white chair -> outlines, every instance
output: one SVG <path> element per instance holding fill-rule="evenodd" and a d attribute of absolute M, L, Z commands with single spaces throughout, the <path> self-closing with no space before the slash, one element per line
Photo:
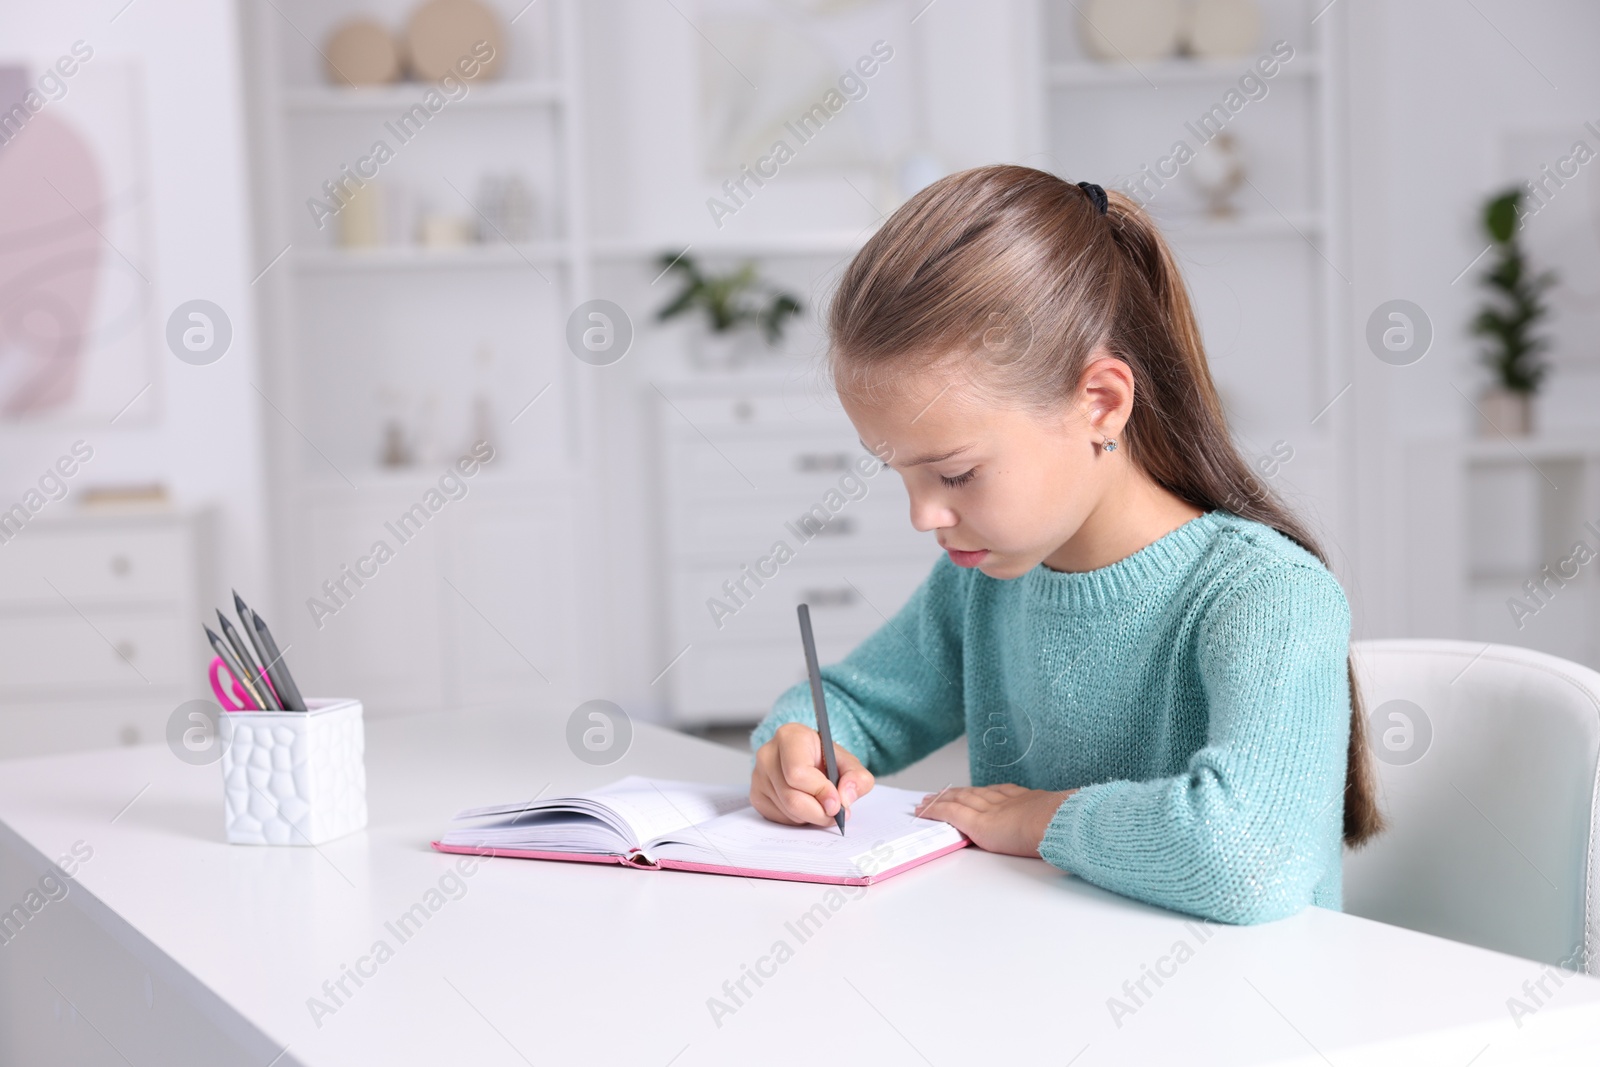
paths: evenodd
<path fill-rule="evenodd" d="M 1378 772 L 1380 804 L 1390 828 L 1360 849 L 1344 851 L 1344 910 L 1354 914 L 1543 962 L 1600 975 L 1600 673 L 1557 657 L 1516 647 L 1446 640 L 1358 641 L 1354 648 L 1358 683 L 1366 703 L 1368 745 Z"/>

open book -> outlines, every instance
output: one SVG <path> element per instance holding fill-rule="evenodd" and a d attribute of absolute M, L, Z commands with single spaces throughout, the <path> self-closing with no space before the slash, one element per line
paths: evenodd
<path fill-rule="evenodd" d="M 912 813 L 921 793 L 879 785 L 852 806 L 844 835 L 836 827 L 786 826 L 767 821 L 750 805 L 746 788 L 630 776 L 584 794 L 468 809 L 455 816 L 458 822 L 479 821 L 447 831 L 432 847 L 443 852 L 622 864 L 654 869 L 677 869 L 765 878 L 850 885 L 869 885 L 964 846 L 968 840 L 947 823 L 919 818 Z"/>

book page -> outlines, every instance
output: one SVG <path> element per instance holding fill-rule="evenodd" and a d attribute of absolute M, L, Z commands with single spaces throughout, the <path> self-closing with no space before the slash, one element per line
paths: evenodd
<path fill-rule="evenodd" d="M 475 807 L 457 814 L 456 820 L 490 819 L 477 825 L 454 828 L 442 836 L 443 844 L 536 851 L 586 852 L 624 854 L 650 840 L 688 828 L 748 805 L 746 787 L 667 780 L 630 776 L 581 794 Z"/>
<path fill-rule="evenodd" d="M 837 827 L 789 826 L 768 821 L 749 806 L 651 842 L 644 850 L 654 859 L 674 859 L 749 869 L 850 877 L 878 874 L 962 840 L 960 833 L 946 823 L 916 817 L 913 812 L 923 793 L 879 785 L 854 805 L 842 835 Z"/>
<path fill-rule="evenodd" d="M 635 843 L 642 843 L 713 819 L 749 805 L 748 787 L 690 782 L 630 776 L 598 789 L 589 791 L 583 796 L 608 808 L 626 822 L 635 834 Z"/>

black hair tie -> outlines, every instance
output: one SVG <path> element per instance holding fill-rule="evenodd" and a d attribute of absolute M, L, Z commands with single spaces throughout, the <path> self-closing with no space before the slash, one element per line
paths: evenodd
<path fill-rule="evenodd" d="M 1087 194 L 1094 204 L 1099 214 L 1103 216 L 1107 214 L 1108 206 L 1108 198 L 1103 188 L 1097 184 L 1080 180 L 1076 185 Z"/>

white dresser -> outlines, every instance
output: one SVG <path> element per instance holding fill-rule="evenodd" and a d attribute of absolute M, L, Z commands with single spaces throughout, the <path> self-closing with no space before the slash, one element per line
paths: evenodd
<path fill-rule="evenodd" d="M 208 513 L 167 510 L 76 511 L 59 504 L 60 514 L 46 510 L 0 546 L 0 716 L 0 755 L 11 756 L 161 740 L 171 711 L 187 699 L 207 694 L 205 639 L 200 627 L 201 596 L 207 576 Z"/>
<path fill-rule="evenodd" d="M 661 512 L 665 518 L 665 661 L 682 654 L 668 673 L 671 720 L 680 725 L 751 722 L 761 717 L 781 691 L 806 675 L 794 607 L 810 603 L 821 662 L 835 662 L 897 611 L 926 575 L 940 552 L 932 536 L 911 529 L 905 491 L 897 474 L 879 466 L 836 405 L 813 400 L 777 383 L 722 381 L 664 387 L 658 403 Z"/>

